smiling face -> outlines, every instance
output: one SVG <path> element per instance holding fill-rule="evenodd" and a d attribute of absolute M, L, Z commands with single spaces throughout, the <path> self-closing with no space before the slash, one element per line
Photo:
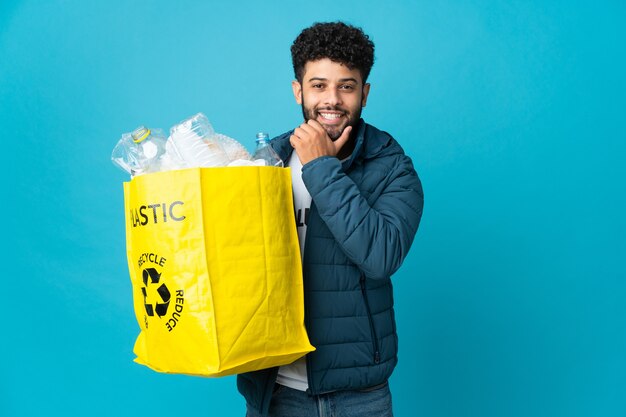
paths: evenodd
<path fill-rule="evenodd" d="M 344 65 L 325 58 L 319 60 L 307 62 L 304 68 L 304 72 L 301 84 L 298 80 L 292 82 L 293 93 L 297 103 L 301 105 L 305 122 L 312 119 L 319 122 L 324 128 L 332 140 L 338 139 L 346 126 L 355 126 L 360 119 L 362 107 L 365 107 L 370 88 L 370 84 L 363 84 L 359 69 L 350 69 Z"/>

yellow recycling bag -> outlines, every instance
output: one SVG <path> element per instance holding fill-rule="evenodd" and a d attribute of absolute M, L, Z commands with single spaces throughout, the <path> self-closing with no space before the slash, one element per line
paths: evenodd
<path fill-rule="evenodd" d="M 302 274 L 292 197 L 290 172 L 288 168 L 264 167 L 225 167 L 221 168 L 195 168 L 137 176 L 124 184 L 126 223 L 127 255 L 133 290 L 134 310 L 141 330 L 134 347 L 135 361 L 160 372 L 210 376 L 221 376 L 261 369 L 290 363 L 314 349 L 310 344 L 304 326 Z"/>

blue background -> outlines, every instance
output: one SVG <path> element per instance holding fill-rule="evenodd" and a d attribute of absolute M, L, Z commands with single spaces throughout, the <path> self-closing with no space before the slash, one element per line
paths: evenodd
<path fill-rule="evenodd" d="M 132 347 L 139 329 L 134 316 L 125 254 L 122 185 L 127 176 L 110 163 L 110 152 L 121 134 L 141 124 L 165 129 L 198 111 L 206 113 L 216 130 L 252 145 L 257 129 L 276 135 L 300 124 L 301 113 L 292 96 L 289 46 L 300 30 L 316 21 L 343 19 L 364 28 L 377 45 L 377 59 L 371 75 L 372 88 L 364 118 L 394 135 L 413 159 L 424 184 L 426 203 L 421 227 L 408 259 L 394 278 L 400 343 L 399 365 L 391 381 L 396 415 L 437 417 L 626 416 L 626 228 L 625 213 L 626 95 L 626 4 L 622 1 L 336 1 L 299 2 L 27 1 L 0 0 L 0 120 L 2 183 L 2 302 L 0 321 L 0 416 L 72 415 L 112 416 L 243 416 L 245 407 L 232 378 L 212 379 L 160 374 L 133 363 Z"/>

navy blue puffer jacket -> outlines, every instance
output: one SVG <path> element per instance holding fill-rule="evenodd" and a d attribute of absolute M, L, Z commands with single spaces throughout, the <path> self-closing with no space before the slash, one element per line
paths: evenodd
<path fill-rule="evenodd" d="M 381 384 L 389 378 L 397 362 L 397 338 L 393 307 L 391 276 L 400 266 L 409 251 L 421 218 L 423 203 L 423 194 L 420 181 L 410 159 L 392 137 L 361 120 L 357 128 L 355 148 L 350 158 L 342 163 L 336 157 L 320 157 L 306 164 L 302 170 L 303 181 L 312 197 L 312 204 L 308 219 L 303 268 L 304 283 L 305 323 L 310 340 L 317 350 L 307 355 L 308 391 L 311 395 L 340 390 L 359 389 Z M 277 368 L 238 375 L 237 386 L 249 405 L 266 415 L 277 373 Z M 293 150 L 289 142 L 291 131 L 272 140 L 272 146 L 285 162 Z"/>

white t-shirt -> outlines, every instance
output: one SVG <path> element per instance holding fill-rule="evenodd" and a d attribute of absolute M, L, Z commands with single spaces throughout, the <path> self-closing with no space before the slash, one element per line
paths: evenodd
<path fill-rule="evenodd" d="M 312 199 L 302 180 L 302 164 L 298 157 L 294 150 L 287 164 L 291 169 L 293 193 L 295 214 L 299 241 L 302 259 L 304 255 L 304 248 L 307 225 L 308 215 Z M 302 357 L 291 364 L 280 367 L 278 372 L 277 383 L 297 390 L 304 391 L 308 390 L 308 384 L 306 366 L 306 358 Z"/>

